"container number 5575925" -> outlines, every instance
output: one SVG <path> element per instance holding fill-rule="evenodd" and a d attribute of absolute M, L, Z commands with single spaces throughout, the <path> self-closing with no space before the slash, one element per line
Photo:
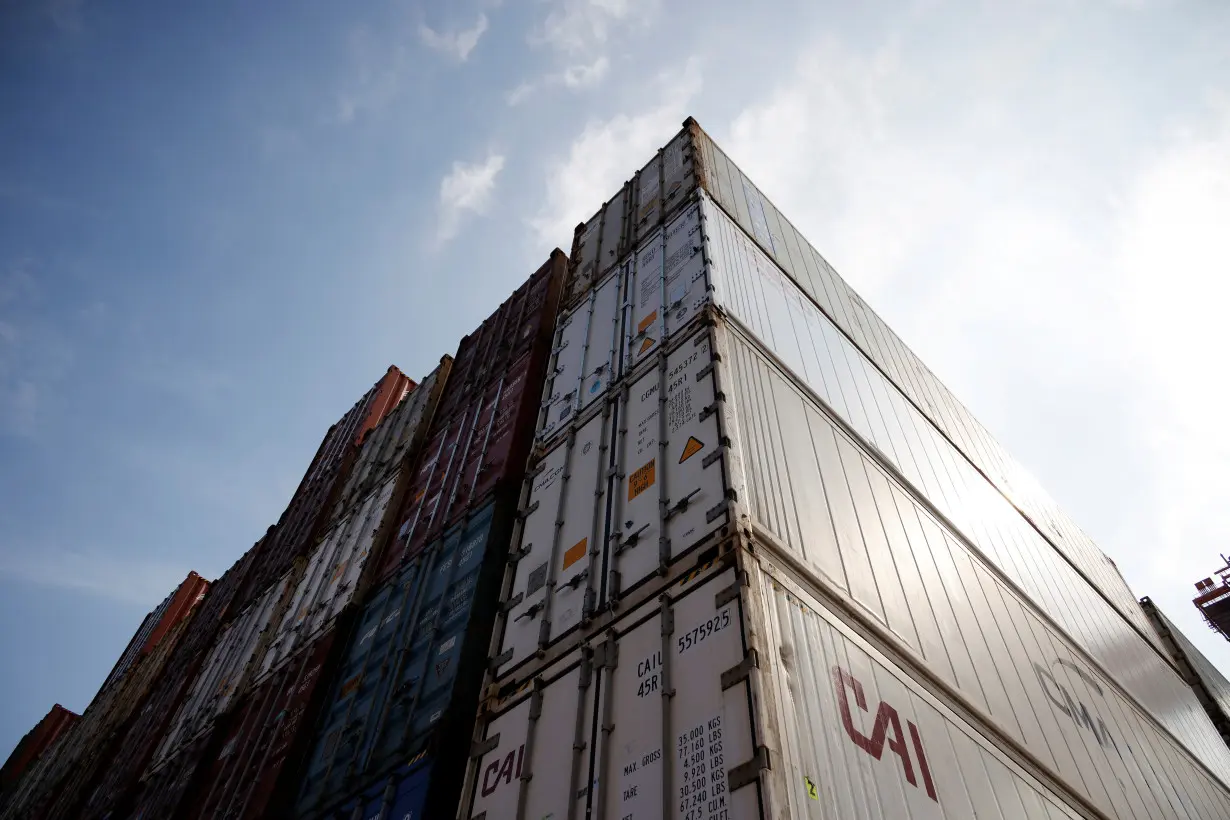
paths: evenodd
<path fill-rule="evenodd" d="M 702 642 L 713 633 L 723 630 L 730 625 L 731 620 L 729 607 L 710 619 L 704 622 L 689 632 L 683 634 L 678 640 L 679 652 L 683 653 Z"/>

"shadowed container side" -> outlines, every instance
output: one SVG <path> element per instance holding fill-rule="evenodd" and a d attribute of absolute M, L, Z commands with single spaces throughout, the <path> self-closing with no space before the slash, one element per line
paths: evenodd
<path fill-rule="evenodd" d="M 66 709 L 59 704 L 55 704 L 49 712 L 27 733 L 21 738 L 0 771 L 0 810 L 7 802 L 9 794 L 27 768 L 73 726 L 81 716 Z"/>
<path fill-rule="evenodd" d="M 1230 682 L 1166 616 L 1149 598 L 1145 596 L 1140 603 L 1174 658 L 1185 680 L 1190 686 L 1224 740 L 1230 747 Z"/>
<path fill-rule="evenodd" d="M 101 687 L 100 692 L 124 674 L 135 661 L 150 652 L 167 630 L 183 619 L 200 600 L 208 589 L 209 583 L 195 572 L 191 572 L 183 583 L 144 619 L 141 626 L 133 637 Z"/>
<path fill-rule="evenodd" d="M 293 659 L 246 697 L 236 703 L 217 723 L 212 732 L 198 737 L 178 752 L 177 756 L 144 783 L 131 816 L 135 820 L 151 820 L 155 818 L 216 818 L 264 817 L 271 793 L 285 788 L 284 779 L 295 780 L 296 767 L 302 755 L 304 724 L 310 725 L 320 697 L 312 698 L 320 678 L 329 672 L 328 658 L 333 647 L 333 633 L 328 634 Z"/>
<path fill-rule="evenodd" d="M 387 548 L 378 577 L 386 580 L 400 565 L 502 487 L 519 483 L 532 444 L 533 428 L 550 351 L 558 303 L 567 273 L 567 259 L 559 249 L 477 330 L 462 341 L 429 436 L 415 465 L 399 518 L 397 537 Z"/>
<path fill-rule="evenodd" d="M 230 616 L 236 612 L 236 596 L 265 538 L 261 540 L 213 584 L 197 609 L 163 674 L 141 709 L 117 743 L 116 752 L 106 772 L 76 818 L 122 817 L 131 811 L 138 788 L 138 781 L 165 735 L 169 723 L 198 673 L 207 653 Z"/>
<path fill-rule="evenodd" d="M 433 772 L 426 785 L 427 816 L 444 816 L 444 810 L 456 805 L 495 612 L 498 588 L 515 515 L 515 501 L 499 496 L 416 556 L 372 595 L 350 635 L 315 736 L 295 816 L 313 818 L 331 816 L 346 803 L 384 795 L 386 786 L 404 781 L 424 761 L 433 761 Z"/>
<path fill-rule="evenodd" d="M 121 753 L 122 740 L 127 728 L 148 702 L 147 698 L 163 676 L 174 673 L 173 665 L 184 636 L 190 632 L 195 619 L 191 615 L 167 631 L 151 653 L 140 659 L 119 680 L 93 700 L 73 729 L 40 760 L 36 778 L 31 779 L 31 788 L 22 790 L 5 809 L 4 818 L 77 818 L 83 815 L 81 807 L 114 759 Z"/>
<path fill-rule="evenodd" d="M 414 382 L 395 367 L 390 367 L 386 374 L 336 423 L 330 428 L 286 509 L 282 514 L 272 537 L 267 539 L 255 557 L 252 569 L 238 594 L 237 606 L 246 606 L 289 569 L 294 559 L 310 550 L 329 520 L 331 510 L 356 457 L 360 440 L 414 387 Z"/>

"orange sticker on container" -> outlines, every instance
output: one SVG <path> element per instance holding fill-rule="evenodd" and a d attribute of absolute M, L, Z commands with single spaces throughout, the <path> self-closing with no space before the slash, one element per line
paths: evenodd
<path fill-rule="evenodd" d="M 631 501 L 643 492 L 654 485 L 656 478 L 656 461 L 652 460 L 633 472 L 629 479 L 628 488 L 628 500 Z"/>
<path fill-rule="evenodd" d="M 652 348 L 655 343 L 656 345 L 656 340 L 650 337 L 646 337 L 639 348 L 638 355 L 642 355 Z"/>
<path fill-rule="evenodd" d="M 582 558 L 586 554 L 588 538 L 583 538 L 564 553 L 562 569 L 566 570 Z"/>
<path fill-rule="evenodd" d="M 681 464 L 704 448 L 703 443 L 694 437 L 689 437 L 678 463 Z"/>
<path fill-rule="evenodd" d="M 651 325 L 655 322 L 658 316 L 657 309 L 645 317 L 638 325 L 638 333 L 642 333 Z"/>

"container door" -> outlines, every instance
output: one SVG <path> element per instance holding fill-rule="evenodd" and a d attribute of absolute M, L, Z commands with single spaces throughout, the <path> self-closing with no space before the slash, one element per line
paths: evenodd
<path fill-rule="evenodd" d="M 387 820 L 424 820 L 423 808 L 430 782 L 432 768 L 429 763 L 422 766 L 406 777 L 397 785 L 392 805 L 386 815 Z"/>
<path fill-rule="evenodd" d="M 592 671 L 586 660 L 548 681 L 536 680 L 512 705 L 488 722 L 483 740 L 475 745 L 471 766 L 473 789 L 468 817 L 489 820 L 519 820 L 523 818 L 585 819 L 589 795 L 591 742 L 590 735 L 593 714 Z"/>
<path fill-rule="evenodd" d="M 504 629 L 497 665 L 497 675 L 506 674 L 545 645 L 577 627 L 593 603 L 596 567 L 591 568 L 591 560 L 605 537 L 605 474 L 607 414 L 596 416 L 543 458 L 533 478 L 520 542 L 515 551 L 516 566 L 511 591 L 505 600 Z"/>
<path fill-rule="evenodd" d="M 724 448 L 715 380 L 717 376 L 710 331 L 703 327 L 666 357 L 662 365 L 645 373 L 626 388 L 619 417 L 617 485 L 614 494 L 611 570 L 607 596 L 613 599 L 665 568 L 729 523 L 724 459 Z"/>
<path fill-rule="evenodd" d="M 561 432 L 578 413 L 582 413 L 602 397 L 613 379 L 620 331 L 619 324 L 622 296 L 622 274 L 617 270 L 591 292 L 590 298 L 561 321 L 557 336 L 555 368 L 548 378 L 546 410 L 539 435 L 540 440 L 548 441 Z"/>
<path fill-rule="evenodd" d="M 730 782 L 728 771 L 754 758 L 747 674 L 739 672 L 746 655 L 740 597 L 735 571 L 729 569 L 697 581 L 684 581 L 647 608 L 649 617 L 633 612 L 617 629 L 614 652 L 608 651 L 599 684 L 600 722 L 604 729 L 599 744 L 593 816 L 597 820 L 731 820 L 760 817 L 756 788 Z"/>
<path fill-rule="evenodd" d="M 645 241 L 638 250 L 629 277 L 628 291 L 631 308 L 629 321 L 625 331 L 625 372 L 630 372 L 648 357 L 670 344 L 669 340 L 686 328 L 709 300 L 709 286 L 701 233 L 700 204 L 693 203 Z"/>

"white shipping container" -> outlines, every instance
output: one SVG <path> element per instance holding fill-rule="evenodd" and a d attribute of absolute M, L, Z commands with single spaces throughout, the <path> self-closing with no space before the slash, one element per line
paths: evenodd
<path fill-rule="evenodd" d="M 565 302 L 572 305 L 597 277 L 626 259 L 663 220 L 669 221 L 701 189 L 714 199 L 751 241 L 787 274 L 792 283 L 833 322 L 835 331 L 866 356 L 865 366 L 892 379 L 895 387 L 936 428 L 930 433 L 944 441 L 944 445 L 972 465 L 1028 518 L 1028 523 L 1046 538 L 1148 641 L 1165 651 L 1141 616 L 1134 595 L 1109 560 L 935 376 L 857 294 L 691 118 L 662 151 L 615 196 L 574 238 L 572 296 Z M 622 233 L 612 234 L 616 225 L 623 225 Z"/>
<path fill-rule="evenodd" d="M 517 681 L 573 648 L 608 611 L 624 611 L 658 590 L 664 575 L 676 574 L 688 555 L 710 547 L 739 522 L 814 582 L 884 629 L 900 649 L 976 707 L 980 715 L 1064 775 L 1079 767 L 1095 803 L 1105 791 L 1095 761 L 1105 748 L 1116 748 L 1123 731 L 1083 699 L 1074 714 L 1090 723 L 1047 734 L 1035 713 L 1068 702 L 1059 694 L 1088 679 L 1117 716 L 1131 714 L 1148 726 L 1149 745 L 1183 743 L 1219 778 L 1230 774 L 1230 755 L 1184 682 L 1107 606 L 1097 656 L 1073 639 L 1055 614 L 1043 608 L 942 514 L 882 456 L 831 414 L 822 402 L 727 321 L 715 318 L 624 384 L 613 399 L 545 457 L 529 486 L 523 530 L 508 575 L 507 603 L 492 644 L 496 680 Z M 1180 754 L 1185 768 L 1195 771 L 1200 765 Z"/>
<path fill-rule="evenodd" d="M 495 694 L 480 713 L 459 817 L 488 820 L 539 818 L 726 820 L 758 818 L 1063 818 L 1067 817 L 1210 818 L 1230 816 L 1230 794 L 1206 773 L 1184 764 L 1182 751 L 1151 736 L 1145 723 L 1124 716 L 1119 750 L 1102 749 L 1094 771 L 1106 787 L 1091 795 L 1082 769 L 1052 770 L 1028 747 L 979 722 L 963 699 L 921 673 L 882 636 L 828 601 L 762 550 L 760 559 L 740 547 L 672 584 L 660 597 L 619 615 L 586 645 L 544 667 L 521 686 Z M 1067 708 L 1090 696 L 1077 677 L 1059 671 L 1047 680 L 1052 696 Z M 1056 709 L 1039 713 L 1059 744 L 1076 743 L 1072 719 Z"/>
<path fill-rule="evenodd" d="M 149 769 L 155 771 L 176 752 L 212 726 L 216 717 L 226 710 L 239 688 L 250 676 L 249 667 L 275 619 L 280 618 L 288 588 L 297 576 L 293 570 L 281 578 L 246 609 L 224 630 L 210 651 L 189 691 L 152 759 Z"/>
<path fill-rule="evenodd" d="M 262 660 L 258 677 L 267 675 L 302 647 L 306 646 L 326 631 L 336 618 L 352 601 L 378 535 L 388 527 L 389 505 L 402 473 L 394 473 L 331 529 L 309 556 L 307 568 L 296 586 L 288 607 Z"/>
<path fill-rule="evenodd" d="M 728 433 L 714 430 L 718 418 L 685 434 L 646 437 L 645 423 L 680 423 L 668 407 L 660 416 L 643 406 L 657 364 L 666 399 L 677 389 L 688 334 L 708 301 L 771 353 L 772 364 L 728 357 L 715 374 L 740 396 L 743 433 L 726 452 L 727 459 L 743 452 L 752 492 L 743 497 L 758 525 L 794 548 L 817 516 L 806 511 L 821 482 L 813 456 L 793 445 L 816 411 L 814 398 L 835 413 L 982 554 L 1193 749 L 1217 767 L 1230 763 L 1191 704 L 1183 699 L 1183 682 L 1166 657 L 1151 645 L 1157 638 L 1136 605 L 1131 622 L 1062 557 L 792 282 L 747 235 L 703 193 L 650 238 L 618 274 L 627 278 L 623 349 L 614 405 L 610 447 L 618 456 L 609 469 L 620 487 L 599 485 L 612 507 L 594 509 L 608 520 L 606 538 L 617 542 L 604 572 L 616 596 L 639 582 L 656 546 L 667 564 L 695 546 L 695 539 L 682 543 L 673 508 L 699 486 L 658 483 L 658 493 L 642 494 L 637 488 L 655 475 L 684 469 L 678 459 L 646 457 L 645 450 L 656 444 L 697 453 L 703 465 L 717 458 L 711 448 Z M 822 553 L 812 559 L 816 570 L 849 586 L 853 595 L 882 619 L 892 616 L 891 600 L 871 580 L 872 563 L 887 578 L 883 550 L 873 544 L 853 557 Z M 496 673 L 504 675 L 536 650 L 529 644 L 500 646 Z M 703 409 L 722 391 L 703 379 L 705 361 L 698 363 L 695 388 L 685 386 L 677 399 L 695 392 Z M 521 548 L 535 553 L 526 574 L 547 560 L 553 544 L 524 539 Z M 578 612 L 571 622 L 542 627 L 548 643 L 566 634 L 584 618 Z M 599 471 L 597 449 L 579 470 L 586 475 Z M 518 639 L 525 642 L 535 634 L 531 624 L 519 624 Z M 655 502 L 666 527 L 649 525 Z M 905 640 L 914 640 L 905 618 L 896 618 Z M 591 399 L 587 410 L 576 415 L 583 421 L 601 405 Z M 644 321 L 652 316 L 653 336 L 642 333 Z M 723 495 L 717 487 L 703 494 L 714 501 Z M 562 424 L 549 431 L 557 437 L 570 427 Z M 586 512 L 569 509 L 565 521 Z M 645 361 L 640 348 L 652 339 Z M 523 607 L 513 617 L 532 618 Z M 666 359 L 649 354 L 669 349 Z M 589 532 L 589 521 L 574 526 Z"/>

